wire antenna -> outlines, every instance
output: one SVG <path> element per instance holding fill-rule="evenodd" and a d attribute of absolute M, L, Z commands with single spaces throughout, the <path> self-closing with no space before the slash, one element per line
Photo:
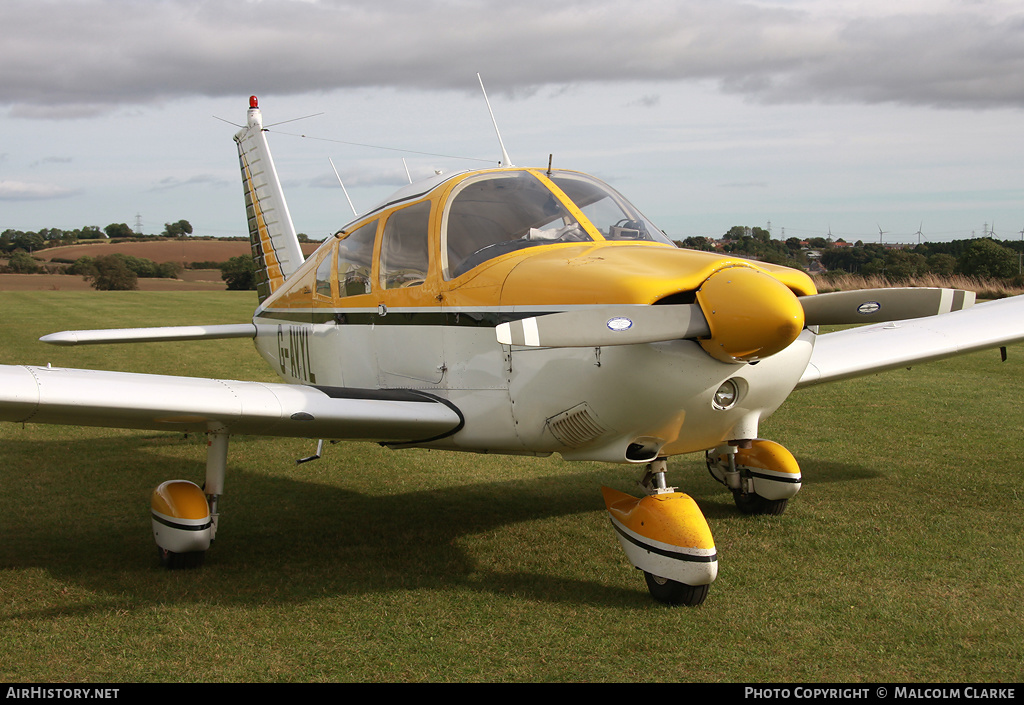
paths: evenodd
<path fill-rule="evenodd" d="M 282 121 L 263 126 L 265 129 L 270 127 L 315 117 L 326 114 L 324 112 L 320 112 L 314 114 Z M 229 120 L 213 115 L 213 118 L 239 128 L 244 128 L 246 125 L 241 125 Z"/>
<path fill-rule="evenodd" d="M 493 111 L 489 102 L 482 78 L 478 72 L 477 74 L 478 80 L 494 126 L 501 150 L 502 156 L 502 166 L 513 166 L 513 165 L 503 143 Z"/>
<path fill-rule="evenodd" d="M 300 117 L 269 124 L 263 127 L 268 128 L 275 126 L 285 124 L 323 115 L 326 113 L 320 112 L 318 113 L 312 114 L 305 116 Z"/>

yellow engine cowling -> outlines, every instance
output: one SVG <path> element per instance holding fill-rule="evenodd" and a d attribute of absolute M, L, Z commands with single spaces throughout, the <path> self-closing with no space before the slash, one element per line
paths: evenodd
<path fill-rule="evenodd" d="M 637 498 L 610 488 L 602 487 L 603 496 L 614 528 L 627 557 L 634 566 L 650 574 L 691 586 L 708 585 L 717 577 L 717 553 L 707 521 L 692 498 L 683 493 L 669 492 Z"/>
<path fill-rule="evenodd" d="M 208 549 L 213 539 L 213 524 L 207 499 L 202 489 L 194 483 L 182 480 L 175 480 L 162 483 L 153 492 L 151 502 L 153 533 L 157 544 L 161 549 L 177 554 L 200 552 Z"/>

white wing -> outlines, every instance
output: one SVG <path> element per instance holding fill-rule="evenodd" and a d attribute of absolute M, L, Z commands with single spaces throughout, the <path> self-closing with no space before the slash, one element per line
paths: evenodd
<path fill-rule="evenodd" d="M 924 318 L 854 328 L 818 336 L 808 365 L 796 388 L 859 376 L 975 351 L 1024 341 L 1024 295 L 976 305 L 966 310 Z"/>
<path fill-rule="evenodd" d="M 426 393 L 402 390 L 368 390 L 210 379 L 48 367 L 0 366 L 0 421 L 200 432 L 221 427 L 233 434 L 242 434 L 335 439 L 361 439 L 397 443 L 425 441 L 455 432 L 462 426 L 462 416 L 452 404 Z"/>

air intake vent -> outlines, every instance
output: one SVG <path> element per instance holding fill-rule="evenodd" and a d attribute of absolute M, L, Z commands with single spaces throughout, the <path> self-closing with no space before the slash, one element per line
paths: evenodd
<path fill-rule="evenodd" d="M 565 446 L 573 448 L 582 446 L 598 438 L 606 432 L 605 428 L 600 424 L 590 410 L 586 403 L 582 403 L 572 408 L 546 420 L 546 425 L 554 437 Z"/>

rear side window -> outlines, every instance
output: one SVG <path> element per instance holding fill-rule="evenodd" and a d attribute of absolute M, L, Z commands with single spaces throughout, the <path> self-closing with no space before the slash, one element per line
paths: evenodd
<path fill-rule="evenodd" d="M 423 283 L 426 277 L 428 268 L 428 229 L 431 204 L 428 200 L 394 212 L 388 219 L 385 225 L 381 253 L 381 283 L 385 290 L 419 285 Z"/>
<path fill-rule="evenodd" d="M 328 252 L 318 266 L 316 270 L 316 294 L 328 298 L 332 297 L 331 282 L 332 253 Z"/>
<path fill-rule="evenodd" d="M 357 229 L 339 242 L 337 259 L 338 295 L 342 297 L 371 293 L 371 274 L 374 244 L 378 221 L 374 221 Z"/>

